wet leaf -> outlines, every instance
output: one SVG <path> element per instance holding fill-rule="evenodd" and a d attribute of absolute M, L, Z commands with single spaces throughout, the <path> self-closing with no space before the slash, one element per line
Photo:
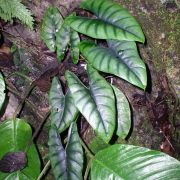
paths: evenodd
<path fill-rule="evenodd" d="M 99 136 L 106 142 L 109 142 L 113 134 L 115 127 L 115 116 L 116 112 L 115 107 L 115 101 L 113 91 L 111 87 L 102 76 L 99 75 L 97 71 L 90 66 L 88 66 L 88 75 L 90 83 L 89 84 L 90 88 L 89 89 L 85 87 L 77 77 L 71 72 L 66 72 L 66 78 L 76 106 L 86 119 Z"/>
<path fill-rule="evenodd" d="M 154 180 L 161 179 L 166 180 L 175 179 L 179 179 L 180 175 L 180 162 L 177 160 L 161 152 L 156 151 L 141 147 L 129 145 L 117 144 L 119 145 L 114 145 L 103 150 L 97 153 L 93 162 L 91 170 L 91 179 L 112 179 L 123 180 L 121 179 L 130 180 L 134 179 L 139 180 L 146 180 L 144 179 Z"/>
<path fill-rule="evenodd" d="M 77 64 L 79 60 L 79 54 L 80 54 L 79 50 L 79 46 L 78 46 L 80 42 L 80 38 L 79 35 L 76 31 L 72 30 L 71 29 L 70 43 L 71 47 L 71 51 L 72 59 L 74 64 Z"/>
<path fill-rule="evenodd" d="M 135 42 L 124 41 L 110 40 L 112 41 L 108 41 L 109 47 L 109 48 L 98 46 L 92 42 L 84 41 L 80 43 L 80 50 L 83 55 L 87 60 L 93 66 L 97 69 L 104 72 L 113 74 L 143 89 L 145 89 L 145 88 L 147 84 L 147 77 L 146 70 L 144 62 L 140 59 L 138 54 Z"/>
<path fill-rule="evenodd" d="M 31 128 L 24 120 L 20 119 L 16 119 L 12 120 L 7 120 L 0 124 L 0 159 L 1 159 L 8 153 L 15 153 L 20 151 L 24 152 L 32 136 L 32 132 Z M 27 160 L 28 162 L 26 167 L 20 171 L 17 171 L 13 173 L 4 173 L 0 172 L 0 179 L 5 179 L 10 180 L 14 178 L 21 179 L 22 179 L 23 176 L 23 180 L 26 179 L 36 179 L 40 172 L 40 162 L 38 154 L 34 144 L 28 149 L 27 154 Z M 16 168 L 13 166 L 10 168 L 12 170 Z"/>
<path fill-rule="evenodd" d="M 53 171 L 54 175 L 56 179 L 76 180 L 80 180 L 82 179 L 83 159 L 83 151 L 80 142 L 79 135 L 78 135 L 76 123 L 72 123 L 69 130 L 68 135 L 68 142 L 66 148 L 64 149 L 62 145 L 60 136 L 56 127 L 52 126 L 49 133 L 49 154 Z"/>
<path fill-rule="evenodd" d="M 98 18 L 96 19 L 91 19 L 86 17 L 74 16 L 68 17 L 68 22 L 71 27 L 75 30 L 79 32 L 94 38 L 101 39 L 115 39 L 122 40 L 135 41 L 144 42 L 145 38 L 140 26 L 134 17 L 124 8 L 118 4 L 113 2 L 109 0 L 86 0 L 81 3 L 81 7 L 94 13 Z"/>
<path fill-rule="evenodd" d="M 49 7 L 46 11 L 43 20 L 41 30 L 41 37 L 46 44 L 49 49 L 54 52 L 56 49 L 56 35 L 60 29 L 62 25 L 64 20 L 59 11 L 58 8 L 53 7 Z"/>

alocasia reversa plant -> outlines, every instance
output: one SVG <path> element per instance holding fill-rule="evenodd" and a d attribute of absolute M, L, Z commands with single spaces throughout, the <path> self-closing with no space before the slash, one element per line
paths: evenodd
<path fill-rule="evenodd" d="M 66 71 L 65 76 L 68 85 L 68 89 L 65 95 L 62 90 L 61 84 L 57 77 L 54 77 L 49 95 L 49 99 L 51 106 L 51 127 L 49 133 L 49 156 L 54 174 L 56 179 L 78 180 L 83 179 L 83 166 L 84 168 L 82 145 L 88 153 L 90 152 L 79 137 L 77 127 L 79 114 L 83 115 L 98 136 L 107 144 L 116 135 L 124 139 L 126 138 L 132 125 L 129 103 L 124 94 L 118 88 L 106 81 L 104 77 L 100 75 L 100 72 L 109 73 L 125 80 L 143 90 L 145 90 L 147 85 L 147 80 L 146 67 L 137 50 L 136 41 L 144 43 L 145 39 L 143 32 L 138 22 L 129 12 L 129 11 L 117 3 L 110 0 L 83 0 L 80 7 L 95 14 L 91 17 L 76 16 L 75 12 L 64 18 L 56 7 L 52 7 L 48 8 L 45 14 L 41 31 L 42 38 L 51 51 L 56 52 L 59 62 L 62 61 L 69 46 L 72 56 L 73 63 L 77 65 L 79 58 L 79 52 L 83 56 L 87 64 L 87 72 L 90 86 L 86 87 L 74 73 Z M 180 162 L 161 152 L 150 150 L 146 148 L 129 145 L 119 144 L 114 144 L 100 151 L 94 155 L 90 154 L 91 170 L 90 177 L 92 180 L 117 179 L 124 179 L 128 180 L 137 179 L 178 179 L 180 176 Z M 69 127 L 67 139 L 63 140 L 61 134 Z M 86 40 L 80 42 L 78 32 L 86 36 Z M 100 44 L 96 43 L 96 39 L 106 40 L 106 44 Z M 86 180 L 89 166 L 87 166 L 87 170 L 84 177 Z M 64 142 L 67 143 L 65 147 L 63 146 Z M 89 36 L 92 40 L 88 40 Z"/>

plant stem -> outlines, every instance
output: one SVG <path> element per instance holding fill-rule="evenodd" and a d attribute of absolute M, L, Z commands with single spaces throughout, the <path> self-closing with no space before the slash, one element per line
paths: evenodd
<path fill-rule="evenodd" d="M 37 108 L 36 110 L 35 106 L 30 100 L 26 99 L 25 102 L 26 104 L 27 102 L 27 104 L 36 114 L 40 119 L 43 119 L 43 117 L 38 111 L 37 113 Z M 7 88 L 11 93 L 17 96 L 22 100 L 23 98 L 20 93 L 17 92 L 14 87 L 12 87 L 8 82 L 7 84 L 7 79 L 6 81 L 6 85 L 8 85 Z"/>
<path fill-rule="evenodd" d="M 28 97 L 35 86 L 34 83 L 32 83 L 27 91 L 24 96 L 24 97 L 22 101 L 18 106 L 16 110 L 13 115 L 13 119 L 16 119 L 16 116 L 17 118 L 22 109 L 25 101 L 27 97 Z"/>
<path fill-rule="evenodd" d="M 37 180 L 41 180 L 44 175 L 46 174 L 50 167 L 50 160 L 49 160 L 44 167 L 37 179 Z"/>
<path fill-rule="evenodd" d="M 25 149 L 25 151 L 26 153 L 32 144 L 35 138 L 36 138 L 40 131 L 43 125 L 49 116 L 50 115 L 50 111 L 49 111 L 42 120 L 39 126 L 38 127 L 35 131 L 31 139 Z"/>
<path fill-rule="evenodd" d="M 85 150 L 86 151 L 88 156 L 92 159 L 94 159 L 95 156 L 94 155 L 84 142 L 80 137 L 80 142 L 82 146 Z"/>
<path fill-rule="evenodd" d="M 87 165 L 86 172 L 85 170 L 84 180 L 88 180 L 88 177 L 91 166 L 92 162 L 92 159 L 90 159 Z"/>
<path fill-rule="evenodd" d="M 26 79 L 30 82 L 32 83 L 32 79 L 20 72 L 15 72 L 11 74 L 6 78 L 8 79 L 13 76 L 16 75 L 20 76 L 25 79 Z"/>

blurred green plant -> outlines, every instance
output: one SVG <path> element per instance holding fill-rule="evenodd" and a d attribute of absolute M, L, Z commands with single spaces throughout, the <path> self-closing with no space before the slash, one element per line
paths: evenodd
<path fill-rule="evenodd" d="M 21 0 L 0 0 L 0 18 L 4 19 L 2 20 L 13 22 L 13 18 L 17 18 L 19 20 L 24 24 L 28 26 L 32 31 L 33 27 L 33 24 L 34 20 L 32 14 L 32 13 L 26 6 L 21 3 Z"/>

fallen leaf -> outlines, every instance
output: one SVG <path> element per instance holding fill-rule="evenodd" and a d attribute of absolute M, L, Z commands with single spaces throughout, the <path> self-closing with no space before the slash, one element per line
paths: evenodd
<path fill-rule="evenodd" d="M 27 163 L 27 157 L 25 152 L 9 152 L 3 156 L 2 160 L 0 160 L 0 171 L 6 173 L 12 173 L 12 172 L 20 170 L 25 168 L 25 167 Z"/>

